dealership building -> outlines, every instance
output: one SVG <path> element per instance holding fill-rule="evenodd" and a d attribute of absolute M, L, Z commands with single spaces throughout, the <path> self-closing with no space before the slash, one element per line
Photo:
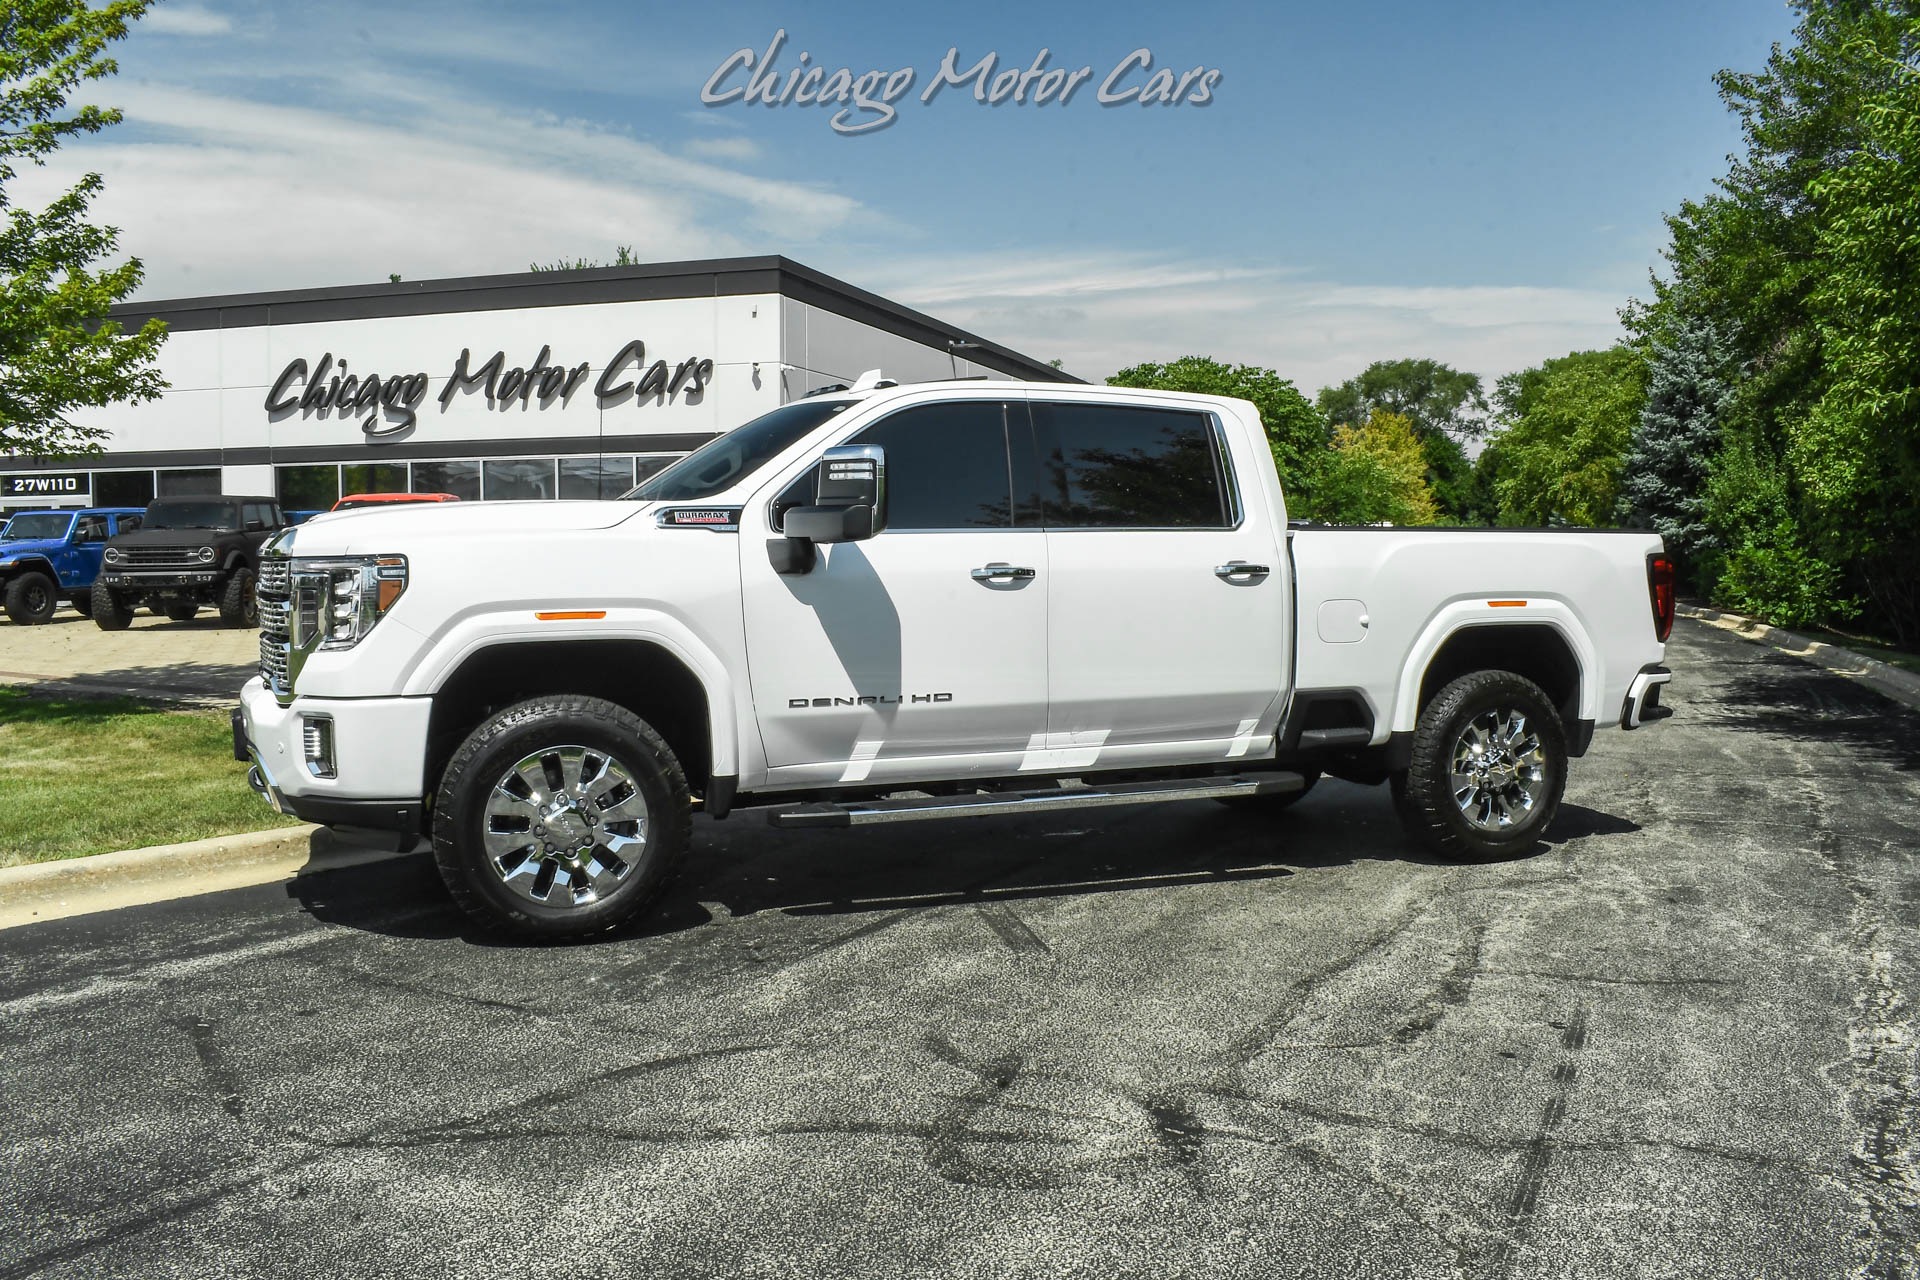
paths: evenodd
<path fill-rule="evenodd" d="M 122 305 L 110 314 L 129 331 L 156 315 L 170 328 L 158 360 L 168 388 L 156 401 L 81 411 L 75 421 L 105 430 L 101 455 L 67 463 L 0 457 L 0 510 L 45 506 L 143 506 L 155 497 L 217 493 L 278 495 L 287 509 L 324 509 L 345 493 L 446 492 L 470 499 L 608 498 L 712 437 L 778 405 L 876 368 L 902 382 L 956 377 L 1075 381 L 1049 365 L 781 257 L 757 257 L 222 296 Z"/>

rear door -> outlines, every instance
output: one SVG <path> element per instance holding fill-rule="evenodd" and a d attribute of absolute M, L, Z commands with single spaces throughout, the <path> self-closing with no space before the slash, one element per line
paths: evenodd
<path fill-rule="evenodd" d="M 764 546 L 785 507 L 811 502 L 814 456 L 804 472 L 783 479 L 777 501 L 753 503 L 741 517 L 742 583 L 753 701 L 773 784 L 799 786 L 1012 772 L 1046 727 L 1046 541 L 1032 505 L 1014 501 L 1007 441 L 1010 419 L 1026 445 L 1024 406 L 1016 399 L 977 397 L 903 408 L 833 443 L 879 445 L 885 452 L 888 528 L 869 540 L 820 547 L 817 566 L 805 576 L 774 573 Z"/>
<path fill-rule="evenodd" d="M 1242 757 L 1266 746 L 1287 680 L 1290 611 L 1283 551 L 1263 510 L 1250 515 L 1235 476 L 1222 422 L 1205 410 L 1035 396 L 1031 402 L 1045 503 L 1051 588 L 1048 599 L 1050 699 L 1046 746 L 1053 768 L 1206 761 Z"/>

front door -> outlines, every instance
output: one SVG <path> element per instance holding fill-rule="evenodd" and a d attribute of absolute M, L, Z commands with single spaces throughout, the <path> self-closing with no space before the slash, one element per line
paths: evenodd
<path fill-rule="evenodd" d="M 885 452 L 888 527 L 872 539 L 820 547 L 817 565 L 805 575 L 781 575 L 773 571 L 764 547 L 780 511 L 811 501 L 812 470 L 786 479 L 778 502 L 755 501 L 741 517 L 742 577 L 750 678 L 772 786 L 855 784 L 1011 773 L 1046 728 L 1047 542 L 1032 508 L 1015 505 L 1009 471 L 1007 401 L 984 396 L 901 409 L 835 443 L 878 444 Z M 1011 406 L 1024 432 L 1023 408 Z"/>
<path fill-rule="evenodd" d="M 1035 399 L 1032 405 L 1048 526 L 1050 711 L 1047 744 L 1056 768 L 1102 768 L 1239 759 L 1267 748 L 1288 677 L 1289 611 L 1287 566 L 1265 520 L 1244 520 L 1221 430 L 1211 415 L 1193 410 Z"/>

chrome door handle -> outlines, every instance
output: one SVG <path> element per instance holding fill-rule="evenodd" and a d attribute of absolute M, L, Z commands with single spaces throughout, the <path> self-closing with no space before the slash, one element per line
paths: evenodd
<path fill-rule="evenodd" d="M 1036 577 L 1036 571 L 1029 567 L 1020 567 L 996 562 L 983 567 L 978 567 L 971 570 L 971 577 L 977 581 L 994 581 L 1027 580 Z"/>
<path fill-rule="evenodd" d="M 1214 567 L 1214 574 L 1223 579 L 1232 579 L 1242 577 L 1267 577 L 1271 572 L 1268 566 L 1239 561 L 1234 561 Z"/>

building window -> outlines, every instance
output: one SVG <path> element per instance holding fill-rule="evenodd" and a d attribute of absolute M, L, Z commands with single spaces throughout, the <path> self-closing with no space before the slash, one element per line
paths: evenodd
<path fill-rule="evenodd" d="M 553 458 L 488 461 L 483 464 L 483 494 L 487 501 L 537 500 L 552 499 L 555 495 L 555 464 Z"/>
<path fill-rule="evenodd" d="M 658 472 L 680 460 L 685 454 L 644 455 L 634 459 L 635 469 L 634 484 L 639 484 Z"/>
<path fill-rule="evenodd" d="M 157 496 L 164 497 L 219 495 L 222 490 L 222 472 L 219 467 L 198 469 L 160 470 L 157 474 Z"/>
<path fill-rule="evenodd" d="M 429 493 L 450 493 L 463 500 L 479 500 L 481 496 L 481 465 L 474 461 L 413 462 L 411 469 L 411 491 Z"/>
<path fill-rule="evenodd" d="M 609 499 L 618 497 L 633 485 L 634 460 L 629 457 L 571 457 L 559 459 L 559 496 L 563 499 Z"/>
<path fill-rule="evenodd" d="M 324 511 L 330 509 L 340 498 L 339 468 L 334 465 L 281 466 L 276 468 L 276 488 L 282 507 L 290 511 Z"/>
<path fill-rule="evenodd" d="M 94 472 L 92 478 L 92 500 L 97 506 L 110 507 L 145 508 L 155 497 L 155 478 L 152 470 L 106 471 Z"/>
<path fill-rule="evenodd" d="M 343 496 L 359 494 L 400 493 L 408 491 L 408 468 L 405 462 L 388 463 L 348 464 L 340 467 L 340 485 Z"/>

